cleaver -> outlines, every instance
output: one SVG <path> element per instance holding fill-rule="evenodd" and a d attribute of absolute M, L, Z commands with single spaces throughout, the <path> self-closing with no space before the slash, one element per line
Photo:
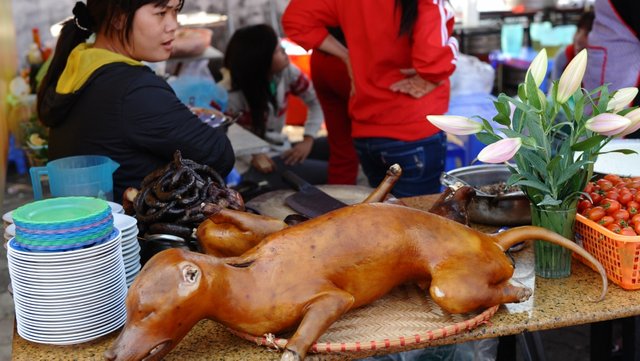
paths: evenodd
<path fill-rule="evenodd" d="M 297 192 L 285 198 L 285 204 L 297 212 L 307 217 L 312 218 L 347 205 L 341 201 L 334 198 L 311 184 L 291 171 L 285 170 L 282 175 L 282 178 L 299 192 Z"/>

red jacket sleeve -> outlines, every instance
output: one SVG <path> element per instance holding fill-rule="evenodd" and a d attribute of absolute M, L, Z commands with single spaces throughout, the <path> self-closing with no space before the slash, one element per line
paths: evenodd
<path fill-rule="evenodd" d="M 445 7 L 444 0 L 423 0 L 418 2 L 418 17 L 413 31 L 412 54 L 413 65 L 421 77 L 432 82 L 439 82 L 448 78 L 454 72 L 457 59 L 458 49 L 458 44 L 456 39 L 452 36 L 454 20 L 453 12 Z"/>
<path fill-rule="evenodd" d="M 335 0 L 291 0 L 284 13 L 282 19 L 282 23 L 286 36 L 307 50 L 317 48 L 328 35 L 327 26 L 338 26 L 339 23 Z"/>

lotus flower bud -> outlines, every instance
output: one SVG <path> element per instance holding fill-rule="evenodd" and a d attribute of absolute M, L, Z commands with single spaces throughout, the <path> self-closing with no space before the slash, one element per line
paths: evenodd
<path fill-rule="evenodd" d="M 431 123 L 440 129 L 448 133 L 456 135 L 465 135 L 474 134 L 480 132 L 483 128 L 482 124 L 462 116 L 446 115 L 428 115 L 427 118 Z"/>
<path fill-rule="evenodd" d="M 547 56 L 546 49 L 543 48 L 536 56 L 531 63 L 530 68 L 529 66 L 528 73 L 534 78 L 535 84 L 539 87 L 544 80 L 547 71 L 548 61 Z"/>
<path fill-rule="evenodd" d="M 590 119 L 585 123 L 585 127 L 590 130 L 605 136 L 613 136 L 621 133 L 631 124 L 631 120 L 625 117 L 616 114 L 610 113 L 602 113 Z"/>
<path fill-rule="evenodd" d="M 640 108 L 638 108 L 626 114 L 625 117 L 631 121 L 631 123 L 623 132 L 618 135 L 622 137 L 632 133 L 640 129 Z"/>
<path fill-rule="evenodd" d="M 567 66 L 561 76 L 558 84 L 557 97 L 556 101 L 560 104 L 562 104 L 566 102 L 580 86 L 586 69 L 587 61 L 587 50 L 584 49 L 578 53 Z"/>
<path fill-rule="evenodd" d="M 498 141 L 487 146 L 480 151 L 477 157 L 479 160 L 485 163 L 502 163 L 507 161 L 515 155 L 522 145 L 522 140 L 519 138 L 506 138 Z"/>
<path fill-rule="evenodd" d="M 625 107 L 630 103 L 631 103 L 638 93 L 638 89 L 635 87 L 625 87 L 627 88 L 622 88 L 616 91 L 613 96 L 609 101 L 607 105 L 607 111 L 611 111 L 615 113 L 621 110 Z"/>

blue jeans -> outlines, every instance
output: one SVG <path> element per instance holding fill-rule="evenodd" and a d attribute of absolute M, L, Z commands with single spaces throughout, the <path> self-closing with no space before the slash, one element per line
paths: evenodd
<path fill-rule="evenodd" d="M 444 168 L 446 156 L 446 136 L 442 131 L 433 136 L 415 141 L 408 142 L 387 138 L 357 138 L 353 140 L 361 164 L 370 186 L 377 187 L 384 178 L 389 167 L 397 162 L 402 168 L 402 175 L 392 190 L 392 194 L 400 198 L 428 194 L 440 193 L 440 184 L 439 177 Z"/>

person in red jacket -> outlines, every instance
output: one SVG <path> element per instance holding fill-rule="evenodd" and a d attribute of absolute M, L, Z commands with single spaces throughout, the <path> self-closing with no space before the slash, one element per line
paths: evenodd
<path fill-rule="evenodd" d="M 430 114 L 444 114 L 448 109 L 450 88 L 449 77 L 454 72 L 458 49 L 457 41 L 451 36 L 454 22 L 453 12 L 445 6 L 445 0 L 291 0 L 282 18 L 283 26 L 288 37 L 307 49 L 317 48 L 341 58 L 351 70 L 353 86 L 349 107 L 352 120 L 352 134 L 361 164 L 370 184 L 374 186 L 381 182 L 389 166 L 397 162 L 403 169 L 403 175 L 394 188 L 393 194 L 400 197 L 440 192 L 439 174 L 443 171 L 446 154 L 446 136 L 424 118 Z M 348 49 L 329 34 L 327 27 L 339 26 L 344 32 Z"/>

